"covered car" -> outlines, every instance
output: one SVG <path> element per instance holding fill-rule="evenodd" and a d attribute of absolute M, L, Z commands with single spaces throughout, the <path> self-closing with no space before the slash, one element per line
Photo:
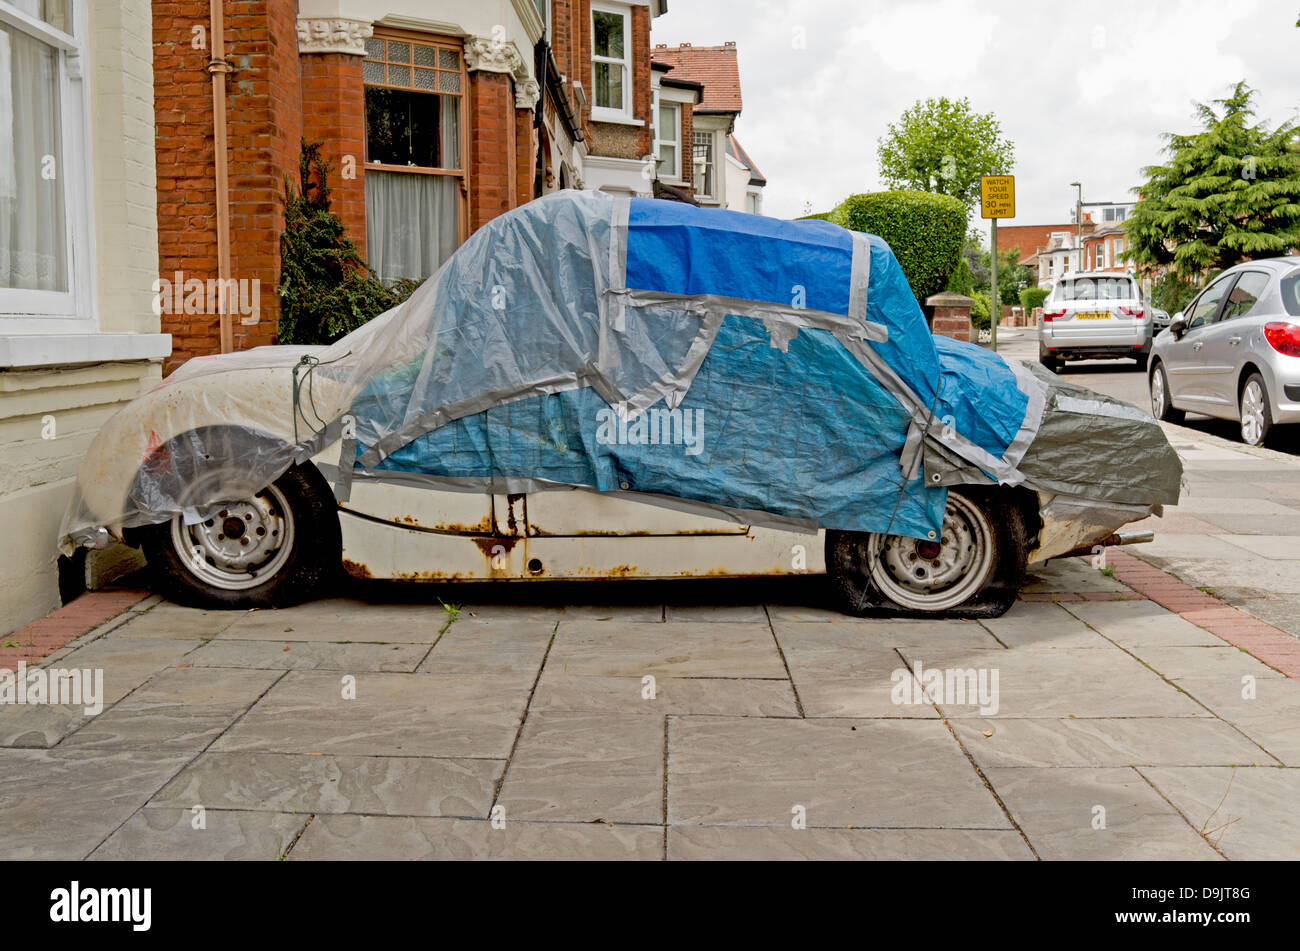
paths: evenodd
<path fill-rule="evenodd" d="M 565 191 L 517 208 L 482 227 L 408 301 L 326 348 L 272 347 L 192 360 L 108 421 L 88 450 L 62 531 L 64 550 L 114 537 L 143 546 L 162 589 L 178 600 L 207 605 L 283 604 L 311 596 L 341 567 L 363 577 L 480 578 L 759 576 L 825 571 L 844 610 L 997 615 L 1014 600 L 1027 564 L 1090 545 L 1178 500 L 1181 465 L 1156 422 L 1147 414 L 971 344 L 933 336 L 887 243 L 819 221 L 791 222 L 664 201 Z"/>

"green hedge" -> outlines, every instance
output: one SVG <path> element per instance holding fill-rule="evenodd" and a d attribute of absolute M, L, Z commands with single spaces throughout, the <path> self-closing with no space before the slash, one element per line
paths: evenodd
<path fill-rule="evenodd" d="M 833 211 L 828 220 L 851 230 L 875 234 L 889 243 L 918 301 L 923 304 L 925 299 L 944 290 L 959 263 L 966 237 L 967 215 L 965 206 L 957 199 L 945 195 L 903 190 L 850 196 Z"/>
<path fill-rule="evenodd" d="M 1041 306 L 1050 293 L 1050 289 L 1035 287 L 1028 287 L 1021 291 L 1019 297 L 1021 306 L 1026 316 L 1030 316 L 1035 308 Z"/>

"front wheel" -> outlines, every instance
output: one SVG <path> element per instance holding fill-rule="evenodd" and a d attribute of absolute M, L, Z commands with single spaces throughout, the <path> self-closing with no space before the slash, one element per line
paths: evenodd
<path fill-rule="evenodd" d="M 1150 397 L 1152 412 L 1156 419 L 1177 424 L 1183 422 L 1185 418 L 1184 412 L 1173 407 L 1170 392 L 1167 374 L 1162 363 L 1157 362 L 1150 378 Z"/>
<path fill-rule="evenodd" d="M 294 465 L 272 484 L 249 497 L 207 507 L 197 520 L 180 515 L 140 530 L 140 541 L 157 591 L 177 603 L 204 608 L 229 609 L 288 606 L 315 597 L 340 564 L 341 550 L 338 516 L 331 491 L 313 465 Z"/>
<path fill-rule="evenodd" d="M 993 487 L 966 487 L 950 491 L 940 533 L 934 540 L 919 540 L 904 536 L 835 531 L 827 532 L 826 553 L 828 575 L 840 609 L 853 616 L 904 615 L 927 617 L 999 617 L 1013 605 L 1024 578 L 1030 544 L 1024 514 L 1009 492 Z"/>
<path fill-rule="evenodd" d="M 1252 373 L 1242 388 L 1239 402 L 1240 416 L 1240 429 L 1242 441 L 1249 446 L 1262 446 L 1270 434 L 1273 424 L 1270 402 L 1264 380 L 1259 373 Z"/>

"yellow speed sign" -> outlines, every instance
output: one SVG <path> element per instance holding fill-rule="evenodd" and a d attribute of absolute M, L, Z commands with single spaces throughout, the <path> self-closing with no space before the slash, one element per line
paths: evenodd
<path fill-rule="evenodd" d="M 986 176 L 981 178 L 981 206 L 983 219 L 1009 219 L 1015 217 L 1015 176 Z"/>

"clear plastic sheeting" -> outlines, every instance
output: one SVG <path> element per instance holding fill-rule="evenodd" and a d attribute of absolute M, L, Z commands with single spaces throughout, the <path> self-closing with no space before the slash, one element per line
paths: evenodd
<path fill-rule="evenodd" d="M 507 213 L 480 229 L 408 301 L 327 348 L 272 347 L 192 361 L 110 419 L 88 449 L 62 530 L 64 548 L 179 514 L 191 521 L 222 502 L 247 496 L 326 447 L 337 447 L 339 466 L 329 467 L 341 499 L 351 478 L 402 478 L 408 483 L 486 492 L 503 485 L 527 485 L 530 491 L 579 486 L 677 504 L 715 517 L 720 512 L 768 515 L 773 525 L 888 532 L 926 539 L 940 528 L 948 485 L 969 481 L 1068 484 L 1071 490 L 1167 491 L 1137 475 L 1119 445 L 1078 452 L 1061 443 L 1072 433 L 1107 433 L 1116 417 L 1076 396 L 1071 411 L 1050 404 L 1055 382 L 979 348 L 932 337 L 893 254 L 883 241 L 820 222 L 789 222 L 675 203 L 566 191 Z M 1122 420 L 1158 453 L 1161 472 L 1178 462 L 1152 420 Z M 1049 473 L 1058 460 L 1078 469 Z"/>

